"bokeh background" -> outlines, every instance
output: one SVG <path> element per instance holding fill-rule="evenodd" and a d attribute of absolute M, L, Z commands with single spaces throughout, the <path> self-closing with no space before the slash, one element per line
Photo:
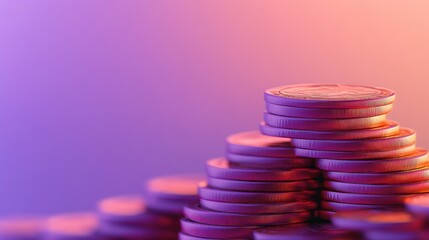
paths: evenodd
<path fill-rule="evenodd" d="M 398 94 L 396 106 L 390 117 L 418 131 L 419 146 L 429 147 L 429 14 L 429 1 L 366 0 L 362 1 L 339 0 L 253 1 L 148 0 L 136 1 L 90 0 L 39 1 L 1 0 L 0 8 L 0 214 L 23 213 L 54 213 L 68 210 L 91 209 L 99 198 L 113 194 L 141 191 L 143 181 L 154 176 L 182 172 L 203 171 L 205 160 L 222 154 L 226 135 L 239 131 L 256 129 L 263 113 L 263 91 L 269 87 L 302 82 L 332 82 L 377 85 L 395 89 Z"/>

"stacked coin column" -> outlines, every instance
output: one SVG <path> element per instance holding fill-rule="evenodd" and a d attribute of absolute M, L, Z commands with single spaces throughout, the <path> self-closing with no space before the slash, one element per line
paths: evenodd
<path fill-rule="evenodd" d="M 287 225 L 305 223 L 313 219 L 314 211 L 317 207 L 317 199 L 319 184 L 319 171 L 314 168 L 314 160 L 295 156 L 289 139 L 265 136 L 257 132 L 245 132 L 228 137 L 226 158 L 219 158 L 210 160 L 206 163 L 207 177 L 207 182 L 202 183 L 199 188 L 200 204 L 190 207 L 185 207 L 184 212 L 186 218 L 181 220 L 182 232 L 180 236 L 182 240 L 193 239 L 251 239 L 254 229 L 267 226 Z"/>
<path fill-rule="evenodd" d="M 416 148 L 416 135 L 413 130 L 399 127 L 397 123 L 386 119 L 386 114 L 392 110 L 395 95 L 393 91 L 387 89 L 361 86 L 317 84 L 293 85 L 275 88 L 267 90 L 265 94 L 266 110 L 261 128 L 262 133 L 273 136 L 291 138 L 298 156 L 316 158 L 316 166 L 323 171 L 323 186 L 320 216 L 327 219 L 333 213 L 345 210 L 351 210 L 386 207 L 393 207 L 402 206 L 404 198 L 429 191 L 429 182 L 428 155 L 426 150 Z"/>

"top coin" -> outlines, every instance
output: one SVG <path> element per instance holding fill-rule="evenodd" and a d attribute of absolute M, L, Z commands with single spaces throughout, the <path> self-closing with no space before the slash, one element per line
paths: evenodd
<path fill-rule="evenodd" d="M 383 88 L 375 87 L 352 85 L 330 84 L 299 84 L 297 85 L 290 85 L 273 88 L 265 91 L 265 100 L 270 103 L 281 105 L 296 107 L 319 108 L 360 108 L 382 106 L 393 103 L 395 99 L 395 92 L 391 90 Z"/>
<path fill-rule="evenodd" d="M 294 150 L 291 141 L 291 139 L 287 138 L 276 137 L 264 135 L 257 131 L 252 131 L 250 132 L 243 132 L 228 136 L 226 140 L 227 151 L 231 153 L 247 155 L 254 156 L 277 157 L 295 157 Z"/>
<path fill-rule="evenodd" d="M 205 180 L 204 174 L 183 174 L 179 175 L 164 176 L 152 179 L 146 183 L 145 188 L 146 192 L 149 197 L 162 198 L 160 199 L 183 200 L 193 200 L 197 197 L 198 187 L 198 183 Z"/>

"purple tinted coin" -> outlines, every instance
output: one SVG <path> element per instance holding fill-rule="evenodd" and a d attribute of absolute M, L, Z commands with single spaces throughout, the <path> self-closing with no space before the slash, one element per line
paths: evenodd
<path fill-rule="evenodd" d="M 358 118 L 375 116 L 384 115 L 390 112 L 393 108 L 393 104 L 390 104 L 382 106 L 362 108 L 305 108 L 286 106 L 269 103 L 266 103 L 266 111 L 273 114 L 278 115 L 291 117 L 306 118 L 334 119 L 351 118 Z"/>
<path fill-rule="evenodd" d="M 264 121 L 260 125 L 260 130 L 263 134 L 271 136 L 282 137 L 287 138 L 310 139 L 335 139 L 339 140 L 344 139 L 356 139 L 373 138 L 377 138 L 389 136 L 399 133 L 399 124 L 393 121 L 388 120 L 381 126 L 376 128 L 356 130 L 327 131 L 300 130 L 293 129 L 279 128 L 268 126 Z"/>
<path fill-rule="evenodd" d="M 423 224 L 422 220 L 402 210 L 379 210 L 372 209 L 368 210 L 350 211 L 344 212 L 340 212 L 332 216 L 332 220 L 333 224 L 341 228 L 348 229 L 358 230 L 362 230 L 366 231 L 374 229 L 381 230 L 415 230 L 420 228 Z"/>
<path fill-rule="evenodd" d="M 98 210 L 98 214 L 100 221 L 105 222 L 109 222 L 119 224 L 130 225 L 134 226 L 157 227 L 159 228 L 164 227 L 172 227 L 177 225 L 177 222 L 172 218 L 163 215 L 152 213 L 147 211 L 146 203 L 142 196 L 136 195 L 125 195 L 121 196 L 117 196 L 104 199 L 100 201 L 97 205 Z"/>
<path fill-rule="evenodd" d="M 152 198 L 158 198 L 170 200 L 190 200 L 192 201 L 197 199 L 197 186 L 199 182 L 205 180 L 205 175 L 201 173 L 196 173 L 192 174 L 186 174 L 158 177 L 150 180 L 145 184 L 145 188 L 146 194 Z"/>
<path fill-rule="evenodd" d="M 416 144 L 416 134 L 414 130 L 409 129 L 405 128 L 401 128 L 399 134 L 387 137 L 382 138 L 370 139 L 348 140 L 320 140 L 298 139 L 293 139 L 292 141 L 295 147 L 299 148 L 308 149 L 320 150 L 335 151 L 370 151 L 391 150 L 398 149 L 412 145 Z"/>
<path fill-rule="evenodd" d="M 263 157 L 259 156 L 251 156 L 228 153 L 227 152 L 226 157 L 230 163 L 240 166 L 248 168 L 274 169 L 282 169 L 303 168 L 314 167 L 314 159 L 296 157 L 292 158 Z"/>
<path fill-rule="evenodd" d="M 266 124 L 272 127 L 301 130 L 315 130 L 324 131 L 346 130 L 365 129 L 378 127 L 383 125 L 386 120 L 386 115 L 375 116 L 371 117 L 362 118 L 340 119 L 322 119 L 300 118 L 288 117 L 276 115 L 268 113 L 264 113 L 264 120 Z"/>
<path fill-rule="evenodd" d="M 416 145 L 411 145 L 398 149 L 390 150 L 382 151 L 384 150 L 376 151 L 358 151 L 352 152 L 348 151 L 326 151 L 318 150 L 304 149 L 296 148 L 296 154 L 299 156 L 311 158 L 319 158 L 342 159 L 364 159 L 387 158 L 395 158 L 403 156 L 411 155 L 416 149 Z"/>
<path fill-rule="evenodd" d="M 429 180 L 429 168 L 428 167 L 424 168 L 414 170 L 386 173 L 351 173 L 335 172 L 327 171 L 323 172 L 324 178 L 326 180 L 351 183 L 364 184 L 401 184 L 418 182 L 425 181 Z"/>
<path fill-rule="evenodd" d="M 185 207 L 184 210 L 185 215 L 188 219 L 199 223 L 222 226 L 260 226 L 281 225 L 305 222 L 312 218 L 312 214 L 309 212 L 285 213 L 279 214 L 267 214 L 251 215 L 245 214 L 231 213 L 217 212 L 204 209 L 198 206 L 191 207 Z"/>
<path fill-rule="evenodd" d="M 328 240 L 361 239 L 360 235 L 356 232 L 344 229 L 339 228 L 329 224 L 317 224 L 319 225 L 307 226 L 300 226 L 298 227 L 294 226 L 272 227 L 259 229 L 254 232 L 254 240 L 282 240 L 286 239 L 301 240 Z"/>
<path fill-rule="evenodd" d="M 300 201 L 296 202 L 274 203 L 244 203 L 246 204 L 238 203 L 229 203 L 200 199 L 200 205 L 205 208 L 209 210 L 221 212 L 237 213 L 248 214 L 275 214 L 280 213 L 295 212 L 312 211 L 317 208 L 317 203 L 314 201 Z"/>
<path fill-rule="evenodd" d="M 207 174 L 211 177 L 216 178 L 233 180 L 252 181 L 294 181 L 314 179 L 318 177 L 320 172 L 317 169 L 303 168 L 287 170 L 272 170 L 252 169 L 248 169 L 237 167 L 231 166 L 227 160 L 223 158 L 210 159 L 206 164 L 206 168 Z"/>
<path fill-rule="evenodd" d="M 356 173 L 373 173 L 390 172 L 412 170 L 424 167 L 429 165 L 429 155 L 427 150 L 419 148 L 417 148 L 411 155 L 397 158 L 384 159 L 380 159 L 358 160 L 360 161 L 352 160 L 326 159 L 316 159 L 316 165 L 319 169 L 327 171 L 345 172 Z"/>
<path fill-rule="evenodd" d="M 29 216 L 15 216 L 17 217 L 0 218 L 0 239 L 5 240 L 37 240 L 42 239 L 43 229 L 45 222 L 44 218 Z"/>
<path fill-rule="evenodd" d="M 251 238 L 253 231 L 259 227 L 255 226 L 244 227 L 242 226 L 238 227 L 232 226 L 221 226 L 211 225 L 200 223 L 194 222 L 187 219 L 181 219 L 181 226 L 182 232 L 191 236 L 220 239 L 242 238 L 243 239 L 247 238 Z"/>
<path fill-rule="evenodd" d="M 414 183 L 400 184 L 367 184 L 347 183 L 332 181 L 324 181 L 323 185 L 325 189 L 332 190 L 339 192 L 357 193 L 366 194 L 384 194 L 388 195 L 395 194 L 410 194 L 425 193 L 429 192 L 429 181 L 418 182 Z"/>
<path fill-rule="evenodd" d="M 388 195 L 390 196 L 375 194 L 366 194 L 346 193 L 330 191 L 325 190 L 321 192 L 321 198 L 324 200 L 343 203 L 358 204 L 379 205 L 383 205 L 387 206 L 392 205 L 399 205 L 403 203 L 406 198 L 413 196 L 415 196 L 415 194 Z"/>
<path fill-rule="evenodd" d="M 269 192 L 289 192 L 310 190 L 319 189 L 320 185 L 319 181 L 315 180 L 292 181 L 288 182 L 269 182 L 247 181 L 242 181 L 222 179 L 209 177 L 208 176 L 207 181 L 208 185 L 214 188 L 221 189 L 238 191 Z"/>
<path fill-rule="evenodd" d="M 287 158 L 294 157 L 294 150 L 289 139 L 264 135 L 263 135 L 258 131 L 254 131 L 250 132 L 244 132 L 228 136 L 226 139 L 227 152 L 237 154 L 253 156 L 276 157 L 285 157 Z"/>
<path fill-rule="evenodd" d="M 395 92 L 388 89 L 376 87 L 352 85 L 328 84 L 299 84 L 295 85 L 289 85 L 272 88 L 265 91 L 265 101 L 271 103 L 281 105 L 297 107 L 318 108 L 360 108 L 382 106 L 393 103 L 395 99 Z"/>
<path fill-rule="evenodd" d="M 325 210 L 337 212 L 344 211 L 362 210 L 371 209 L 386 209 L 386 205 L 378 205 L 358 204 L 342 203 L 338 202 L 322 201 L 321 202 L 321 208 Z M 391 206 L 392 208 L 396 208 L 400 206 L 400 205 L 396 206 Z"/>
<path fill-rule="evenodd" d="M 98 230 L 99 222 L 96 214 L 87 212 L 81 212 L 77 213 L 71 213 L 53 216 L 48 219 L 45 225 L 44 234 L 45 235 L 43 239 L 56 240 L 72 240 L 70 239 L 79 240 L 91 240 L 98 239 Z"/>
<path fill-rule="evenodd" d="M 189 205 L 193 205 L 197 203 L 198 199 L 190 201 L 191 200 L 182 201 L 184 200 L 178 201 L 180 200 L 171 200 L 152 198 L 148 197 L 147 200 L 148 209 L 154 212 L 163 214 L 168 215 L 174 217 L 181 217 L 183 214 L 183 207 Z"/>
<path fill-rule="evenodd" d="M 201 183 L 199 190 L 199 194 L 200 198 L 213 201 L 235 203 L 270 203 L 287 202 L 313 199 L 317 195 L 317 191 L 310 191 L 288 192 L 244 192 L 224 190 L 220 189 L 216 189 L 208 187 L 205 183 Z"/>

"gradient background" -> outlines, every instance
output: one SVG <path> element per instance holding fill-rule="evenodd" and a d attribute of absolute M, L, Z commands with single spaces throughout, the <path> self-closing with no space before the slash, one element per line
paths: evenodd
<path fill-rule="evenodd" d="M 66 210 L 91 209 L 97 199 L 113 194 L 141 191 L 142 181 L 154 176 L 179 172 L 202 171 L 206 159 L 223 154 L 224 136 L 238 131 L 256 129 L 263 110 L 263 91 L 269 87 L 300 82 L 332 82 L 377 85 L 395 89 L 399 95 L 396 107 L 390 117 L 418 131 L 419 146 L 429 147 L 428 111 L 429 93 L 429 1 L 366 0 L 310 1 L 199 1 L 114 1 L 110 0 L 84 1 L 40 1 L 2 0 L 0 7 L 0 214 L 19 213 L 53 213 Z"/>

